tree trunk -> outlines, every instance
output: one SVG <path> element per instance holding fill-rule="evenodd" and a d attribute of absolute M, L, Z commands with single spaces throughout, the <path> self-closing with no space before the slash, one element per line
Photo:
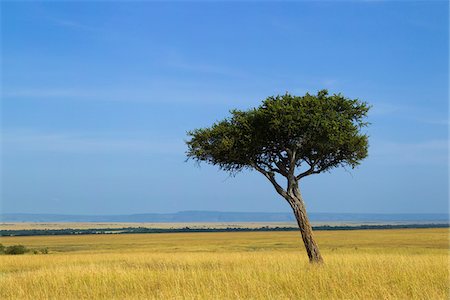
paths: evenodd
<path fill-rule="evenodd" d="M 297 188 L 292 196 L 287 199 L 292 208 L 298 224 L 302 237 L 309 259 L 310 263 L 323 263 L 323 259 L 321 255 L 317 244 L 314 239 L 311 225 L 309 221 L 304 203 L 299 190 Z"/>

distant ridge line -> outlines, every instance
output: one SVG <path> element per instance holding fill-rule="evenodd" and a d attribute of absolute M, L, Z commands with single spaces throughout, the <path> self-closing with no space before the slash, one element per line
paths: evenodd
<path fill-rule="evenodd" d="M 294 214 L 287 212 L 276 213 L 262 212 L 231 212 L 209 211 L 182 211 L 175 213 L 158 213 L 136 214 L 112 215 L 74 215 L 52 214 L 24 214 L 22 213 L 0 214 L 0 222 L 93 222 L 146 223 L 172 223 L 207 222 L 215 223 L 222 222 L 295 222 Z M 310 213 L 310 218 L 312 222 L 418 222 L 420 223 L 425 222 L 432 223 L 440 222 L 449 223 L 449 213 L 421 214 L 400 214 L 356 213 Z"/>

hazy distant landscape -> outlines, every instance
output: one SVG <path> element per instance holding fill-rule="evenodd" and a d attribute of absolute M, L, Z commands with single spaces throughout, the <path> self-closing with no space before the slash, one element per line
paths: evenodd
<path fill-rule="evenodd" d="M 281 213 L 254 213 L 230 212 L 188 211 L 171 214 L 150 214 L 103 216 L 94 216 L 22 214 L 4 214 L 0 227 L 0 236 L 31 236 L 66 235 L 111 234 L 200 233 L 251 232 L 269 232 L 298 231 L 298 226 L 291 214 Z M 447 228 L 450 226 L 447 214 L 345 214 L 317 213 L 312 215 L 312 223 L 314 231 L 347 230 L 368 230 L 442 228 Z"/>
<path fill-rule="evenodd" d="M 192 222 L 196 223 L 215 222 L 295 222 L 295 217 L 291 212 L 281 213 L 235 212 L 199 211 L 181 211 L 183 212 L 160 214 L 155 213 L 141 214 L 119 215 L 73 215 L 51 214 L 0 214 L 0 222 L 106 222 L 121 223 L 132 222 L 137 223 L 141 222 L 152 223 L 187 223 Z M 363 214 L 353 213 L 310 213 L 310 217 L 312 222 L 323 224 L 350 223 L 366 224 L 373 223 L 395 224 L 398 223 L 449 223 L 449 213 L 421 214 L 381 214 L 367 213 Z"/>
<path fill-rule="evenodd" d="M 298 226 L 292 215 L 288 213 L 260 213 L 193 211 L 186 211 L 172 214 L 148 214 L 100 216 L 29 214 L 3 214 L 0 224 L 0 236 L 30 236 L 63 235 L 110 234 L 191 233 L 222 232 L 243 232 L 298 231 Z M 385 229 L 444 228 L 449 227 L 448 214 L 352 214 L 312 213 L 311 217 L 314 230 L 354 230 Z"/>

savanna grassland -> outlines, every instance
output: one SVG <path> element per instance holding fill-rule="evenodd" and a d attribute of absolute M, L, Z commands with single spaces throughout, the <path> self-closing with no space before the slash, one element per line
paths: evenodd
<path fill-rule="evenodd" d="M 175 299 L 449 299 L 448 243 L 449 229 L 403 229 L 391 230 L 318 231 L 315 234 L 325 260 L 325 265 L 309 265 L 298 232 L 244 232 L 140 234 L 18 237 L 1 237 L 0 242 L 5 245 L 22 244 L 30 248 L 48 247 L 50 254 L 0 255 L 0 299 L 137 299 L 152 298 Z"/>

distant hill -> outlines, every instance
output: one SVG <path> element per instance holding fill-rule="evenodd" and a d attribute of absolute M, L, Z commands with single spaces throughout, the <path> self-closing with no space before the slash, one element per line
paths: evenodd
<path fill-rule="evenodd" d="M 0 214 L 0 222 L 122 222 L 141 222 L 162 223 L 213 222 L 295 222 L 293 214 L 288 212 L 283 213 L 243 212 L 192 211 L 182 211 L 175 213 L 158 214 L 156 213 L 121 215 L 71 215 L 49 214 Z M 359 222 L 363 223 L 378 222 L 388 223 L 405 222 L 416 222 L 449 223 L 449 214 L 374 214 L 342 213 L 311 213 L 310 218 L 312 222 Z"/>

